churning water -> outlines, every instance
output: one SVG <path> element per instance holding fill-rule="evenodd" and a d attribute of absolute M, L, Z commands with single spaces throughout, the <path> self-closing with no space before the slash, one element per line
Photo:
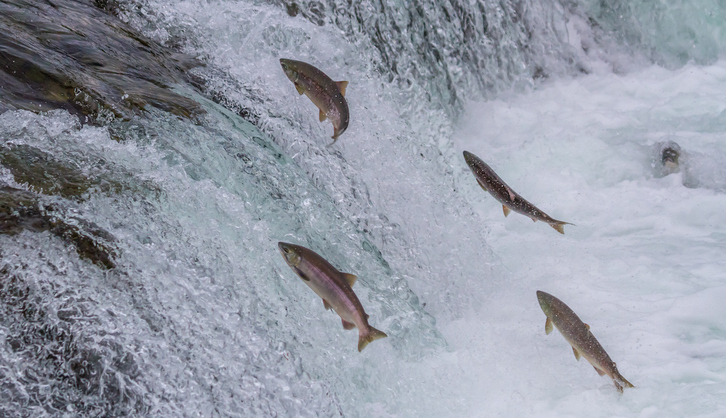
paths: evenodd
<path fill-rule="evenodd" d="M 0 163 L 2 234 L 0 238 L 0 416 L 305 416 L 450 417 L 725 416 L 726 405 L 726 61 L 726 10 L 720 2 L 460 1 L 95 1 L 32 2 L 2 1 L 0 48 Z M 315 250 L 341 270 L 359 276 L 355 289 L 374 326 L 389 335 L 357 353 L 357 332 L 343 330 L 340 322 L 285 264 L 276 242 L 293 242 Z M 546 336 L 535 290 L 553 293 L 578 313 L 634 386 L 620 395 L 583 360 L 578 363 L 558 331 Z M 347 80 L 351 125 L 333 147 L 331 123 L 318 123 L 316 106 L 297 94 L 278 64 L 281 57 L 310 62 L 336 80 Z M 500 204 L 479 188 L 460 155 L 465 149 L 481 157 L 517 192 L 555 218 L 574 223 L 562 234 L 515 213 L 505 219 Z M 657 150 L 668 140 L 681 148 L 680 169 L 664 173 Z"/>

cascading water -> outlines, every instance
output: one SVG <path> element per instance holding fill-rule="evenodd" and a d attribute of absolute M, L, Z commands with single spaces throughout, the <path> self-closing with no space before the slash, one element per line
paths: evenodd
<path fill-rule="evenodd" d="M 713 356 L 724 351 L 723 308 L 706 297 L 710 313 L 696 313 L 700 294 L 723 295 L 724 199 L 723 147 L 717 139 L 723 127 L 723 65 L 697 66 L 714 64 L 726 49 L 723 6 L 718 5 L 534 1 L 345 2 L 341 1 L 87 2 L 68 0 L 56 3 L 2 2 L 4 35 L 0 36 L 0 161 L 2 234 L 0 248 L 0 413 L 7 416 L 608 416 L 719 416 L 726 367 Z M 279 240 L 312 248 L 341 270 L 359 276 L 355 289 L 374 326 L 389 335 L 357 353 L 357 339 L 289 269 L 276 248 Z M 609 383 L 573 360 L 559 334 L 544 337 L 544 319 L 533 294 L 539 288 L 560 296 L 584 318 L 634 386 L 619 399 Z M 319 123 L 315 106 L 297 93 L 280 68 L 279 57 L 310 61 L 336 80 L 347 80 L 351 126 L 330 148 L 331 123 Z M 493 200 L 476 185 L 460 155 L 465 148 L 485 158 L 516 190 L 556 218 L 576 223 L 565 236 L 511 214 L 506 220 Z M 653 175 L 653 144 L 665 139 L 677 141 L 685 151 L 680 173 Z M 700 203 L 708 219 L 692 221 L 690 200 Z M 706 401 L 699 403 L 677 392 L 680 384 Z M 640 211 L 654 201 L 665 215 Z M 642 70 L 654 62 L 670 68 Z M 666 333 L 673 321 L 678 337 Z"/>

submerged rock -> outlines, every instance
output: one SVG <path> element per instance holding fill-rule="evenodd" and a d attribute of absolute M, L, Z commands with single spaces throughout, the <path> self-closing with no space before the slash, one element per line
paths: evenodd
<path fill-rule="evenodd" d="M 81 219 L 74 219 L 75 225 L 69 223 L 60 217 L 60 210 L 52 205 L 41 205 L 38 194 L 5 186 L 0 188 L 0 234 L 14 235 L 26 230 L 33 232 L 42 232 L 47 231 L 72 245 L 80 257 L 88 260 L 100 267 L 110 269 L 115 267 L 114 258 L 115 252 L 110 245 L 114 240 L 113 236 L 99 227 Z"/>
<path fill-rule="evenodd" d="M 63 287 L 62 283 L 46 282 L 28 274 L 28 266 L 0 267 L 0 319 L 6 351 L 2 354 L 14 360 L 0 376 L 4 387 L 0 395 L 0 416 L 135 416 L 148 414 L 148 408 L 137 391 L 141 370 L 133 353 L 105 332 L 99 330 L 108 319 L 99 317 L 108 315 L 98 308 L 96 301 L 83 296 L 76 290 Z M 18 411 L 23 411 L 23 415 L 13 415 Z M 12 378 L 8 378 L 7 372 L 12 373 Z M 4 261 L 1 252 L 0 261 Z"/>
<path fill-rule="evenodd" d="M 27 145 L 8 146 L 0 147 L 0 163 L 12 173 L 16 182 L 28 184 L 35 192 L 47 194 L 56 194 L 66 198 L 77 197 L 86 192 L 95 183 L 76 167 L 71 167 L 58 160 L 48 153 Z"/>

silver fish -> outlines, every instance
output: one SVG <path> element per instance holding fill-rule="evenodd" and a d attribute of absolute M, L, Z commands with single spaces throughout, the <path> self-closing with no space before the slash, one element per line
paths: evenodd
<path fill-rule="evenodd" d="M 619 373 L 616 365 L 590 331 L 589 325 L 583 323 L 577 315 L 565 304 L 557 298 L 543 291 L 537 291 L 537 297 L 540 305 L 547 318 L 545 325 L 546 334 L 550 333 L 554 325 L 572 347 L 577 361 L 582 356 L 592 365 L 600 376 L 607 375 L 612 379 L 617 390 L 622 393 L 624 387 L 635 387 Z"/>
<path fill-rule="evenodd" d="M 344 96 L 349 81 L 336 82 L 317 68 L 304 62 L 286 59 L 280 59 L 280 63 L 286 75 L 294 84 L 299 94 L 305 94 L 320 110 L 319 117 L 320 123 L 329 118 L 334 125 L 333 145 L 338 137 L 347 129 L 349 122 L 349 108 Z"/>
<path fill-rule="evenodd" d="M 473 154 L 464 150 L 463 155 L 469 167 L 475 176 L 480 186 L 502 204 L 505 217 L 509 214 L 511 210 L 529 217 L 535 222 L 538 220 L 545 222 L 562 234 L 564 234 L 563 226 L 567 224 L 574 225 L 570 223 L 557 220 L 552 218 L 516 193 L 485 163 Z"/>
<path fill-rule="evenodd" d="M 365 312 L 359 300 L 351 288 L 357 279 L 355 275 L 340 272 L 322 257 L 313 251 L 304 247 L 279 241 L 278 246 L 281 253 L 287 263 L 298 276 L 319 296 L 323 299 L 325 309 L 332 309 L 341 317 L 343 326 L 347 330 L 357 327 L 359 331 L 358 352 L 362 351 L 371 341 L 387 337 L 386 334 L 374 328 L 368 324 L 368 316 Z"/>

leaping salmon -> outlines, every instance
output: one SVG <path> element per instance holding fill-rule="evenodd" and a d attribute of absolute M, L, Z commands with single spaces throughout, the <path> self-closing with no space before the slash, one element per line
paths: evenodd
<path fill-rule="evenodd" d="M 485 163 L 479 158 L 468 151 L 464 151 L 463 155 L 469 167 L 475 176 L 480 186 L 502 204 L 505 217 L 512 211 L 519 213 L 531 218 L 535 222 L 538 220 L 543 221 L 562 234 L 564 234 L 563 226 L 567 224 L 574 225 L 570 223 L 557 220 L 552 218 L 516 193 Z"/>
<path fill-rule="evenodd" d="M 280 63 L 286 75 L 294 84 L 299 94 L 305 94 L 320 110 L 319 117 L 320 123 L 329 118 L 334 126 L 333 145 L 338 137 L 347 129 L 349 122 L 349 110 L 345 95 L 348 81 L 335 82 L 318 68 L 304 62 L 286 59 L 280 59 Z"/>
<path fill-rule="evenodd" d="M 592 365 L 600 376 L 607 375 L 612 379 L 617 390 L 622 393 L 624 387 L 635 387 L 620 374 L 616 366 L 599 342 L 591 333 L 589 325 L 583 323 L 577 315 L 565 304 L 557 298 L 543 291 L 537 291 L 537 297 L 540 305 L 546 316 L 545 331 L 548 335 L 552 330 L 554 325 L 572 347 L 577 361 L 582 356 Z"/>
<path fill-rule="evenodd" d="M 278 246 L 281 253 L 290 267 L 315 293 L 323 299 L 325 309 L 332 309 L 341 317 L 343 327 L 347 330 L 357 327 L 359 331 L 358 352 L 362 351 L 370 342 L 388 336 L 384 333 L 374 328 L 368 324 L 368 316 L 365 312 L 359 300 L 351 288 L 357 279 L 355 275 L 340 272 L 322 257 L 313 251 L 304 247 L 279 241 Z"/>

